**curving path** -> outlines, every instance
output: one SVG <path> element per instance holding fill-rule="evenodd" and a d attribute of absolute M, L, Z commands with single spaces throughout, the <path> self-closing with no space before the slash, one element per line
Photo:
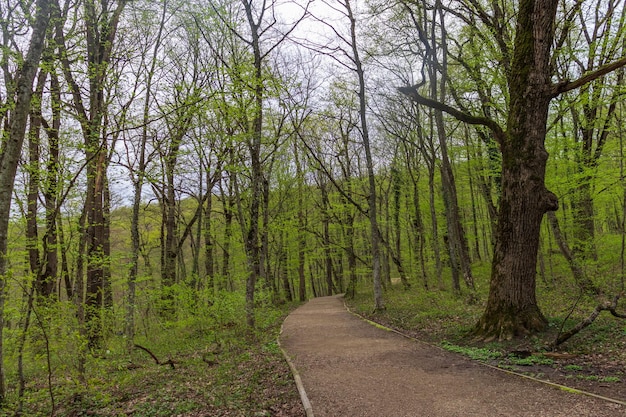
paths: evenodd
<path fill-rule="evenodd" d="M 517 416 L 540 417 L 578 416 L 601 417 L 626 416 L 626 407 L 596 398 L 564 391 L 554 387 L 504 373 L 472 362 L 460 356 L 431 346 L 407 339 L 397 334 L 374 326 L 347 311 L 340 296 L 313 299 L 290 314 L 284 322 L 280 343 L 297 372 L 296 380 L 301 379 L 315 417 L 422 417 Z"/>

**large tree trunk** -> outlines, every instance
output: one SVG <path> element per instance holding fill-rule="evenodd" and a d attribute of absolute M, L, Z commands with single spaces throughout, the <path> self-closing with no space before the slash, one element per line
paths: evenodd
<path fill-rule="evenodd" d="M 545 186 L 545 171 L 548 154 L 544 147 L 549 103 L 552 97 L 550 54 L 554 30 L 553 26 L 557 5 L 556 0 L 522 0 L 519 7 L 515 47 L 509 84 L 510 106 L 506 132 L 501 140 L 502 162 L 502 191 L 491 276 L 490 292 L 485 312 L 475 327 L 475 333 L 489 339 L 509 339 L 514 336 L 544 329 L 547 322 L 538 307 L 535 294 L 536 267 L 541 223 L 545 212 L 558 209 L 558 199 Z"/>

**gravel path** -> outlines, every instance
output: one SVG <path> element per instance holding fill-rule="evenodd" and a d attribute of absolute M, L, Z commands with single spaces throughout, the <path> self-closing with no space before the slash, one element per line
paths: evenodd
<path fill-rule="evenodd" d="M 557 388 L 494 370 L 438 348 L 407 339 L 397 334 L 374 326 L 348 312 L 340 296 L 315 298 L 291 313 L 284 322 L 281 343 L 301 379 L 315 417 L 403 417 L 492 416 L 573 417 L 578 416 L 601 417 L 626 416 L 626 407 L 580 394 L 571 393 Z"/>

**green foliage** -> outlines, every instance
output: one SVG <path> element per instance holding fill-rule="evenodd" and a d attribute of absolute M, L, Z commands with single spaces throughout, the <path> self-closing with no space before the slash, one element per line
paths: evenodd
<path fill-rule="evenodd" d="M 508 355 L 507 362 L 513 365 L 525 366 L 540 365 L 554 365 L 554 360 L 549 358 L 544 357 L 541 355 L 533 355 L 523 358 L 518 357 L 514 355 Z"/>
<path fill-rule="evenodd" d="M 460 346 L 452 344 L 446 341 L 445 341 L 440 344 L 443 348 L 449 351 L 462 354 L 474 360 L 483 361 L 485 362 L 491 360 L 499 358 L 502 356 L 501 352 L 486 348 L 475 347 L 467 346 Z"/>
<path fill-rule="evenodd" d="M 77 380 L 75 367 L 76 334 L 67 331 L 67 322 L 59 321 L 54 339 L 55 349 L 52 359 L 54 368 L 54 387 L 59 415 L 115 416 L 129 413 L 140 416 L 169 416 L 197 412 L 221 414 L 226 412 L 242 415 L 265 413 L 278 401 L 285 400 L 272 395 L 266 396 L 258 388 L 267 384 L 279 386 L 280 396 L 296 395 L 292 389 L 290 375 L 276 340 L 283 319 L 291 307 L 286 304 L 276 307 L 262 296 L 258 307 L 259 329 L 253 332 L 245 327 L 244 298 L 242 294 L 224 291 L 217 292 L 213 303 L 206 303 L 207 294 L 202 291 L 193 291 L 181 284 L 170 293 L 177 308 L 176 319 L 153 321 L 145 331 L 137 335 L 136 343 L 149 349 L 162 362 L 172 359 L 176 369 L 159 365 L 144 351 L 135 348 L 129 357 L 126 352 L 124 336 L 113 333 L 105 340 L 105 346 L 99 351 L 89 355 L 87 363 L 87 380 L 85 386 Z M 29 368 L 27 378 L 33 384 L 25 395 L 24 407 L 27 415 L 38 416 L 49 415 L 49 398 L 45 388 L 46 370 L 40 366 Z M 34 356 L 44 354 L 35 342 L 40 340 L 33 329 L 27 364 L 40 365 L 42 361 Z M 46 315 L 67 314 L 58 310 L 72 306 L 60 303 L 52 305 Z M 12 396 L 5 411 L 11 415 Z M 64 349 L 55 348 L 58 343 L 64 343 Z"/>

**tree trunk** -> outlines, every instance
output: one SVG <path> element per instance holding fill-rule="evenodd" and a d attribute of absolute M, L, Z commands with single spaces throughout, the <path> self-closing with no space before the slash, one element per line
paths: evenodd
<path fill-rule="evenodd" d="M 359 116 L 362 139 L 365 152 L 368 183 L 368 216 L 370 224 L 372 259 L 372 272 L 374 296 L 374 311 L 380 311 L 385 309 L 383 298 L 381 276 L 381 253 L 380 246 L 381 238 L 378 224 L 377 205 L 377 196 L 376 177 L 371 149 L 368 125 L 367 122 L 367 110 L 366 89 L 364 71 L 360 57 L 357 43 L 356 28 L 356 19 L 353 14 L 349 0 L 346 0 L 344 4 L 350 23 L 350 45 L 352 49 L 352 54 L 351 59 L 355 66 L 355 70 L 358 80 Z"/>
<path fill-rule="evenodd" d="M 437 216 L 435 200 L 435 170 L 434 161 L 427 163 L 428 169 L 429 202 L 430 215 L 431 221 L 431 233 L 432 231 L 431 242 L 435 263 L 435 272 L 439 289 L 443 289 L 444 287 L 442 275 L 442 266 L 439 242 L 438 220 Z"/>
<path fill-rule="evenodd" d="M 37 0 L 36 5 L 36 14 L 31 38 L 27 54 L 22 64 L 16 83 L 16 98 L 8 131 L 3 132 L 7 140 L 3 142 L 0 158 L 0 405 L 5 401 L 5 378 L 3 362 L 4 355 L 3 346 L 4 313 L 7 266 L 8 244 L 8 229 L 10 218 L 12 196 L 17 168 L 22 149 L 26 131 L 27 120 L 31 106 L 31 100 L 33 92 L 33 84 L 38 68 L 43 49 L 52 6 L 52 2 L 47 0 Z"/>
<path fill-rule="evenodd" d="M 330 215 L 329 213 L 330 209 L 329 204 L 328 187 L 326 183 L 320 183 L 320 189 L 322 204 L 321 210 L 322 212 L 322 238 L 324 258 L 324 275 L 326 283 L 326 295 L 329 296 L 334 294 L 333 290 L 334 288 L 332 274 L 332 256 L 331 251 L 330 228 Z"/>
<path fill-rule="evenodd" d="M 230 184 L 229 189 L 225 190 L 221 187 L 222 202 L 224 214 L 224 232 L 222 250 L 222 265 L 221 270 L 222 280 L 226 280 L 226 282 L 219 283 L 219 288 L 227 288 L 232 291 L 233 287 L 230 275 L 230 252 L 232 232 L 233 210 L 233 200 L 231 194 Z M 236 175 L 235 173 L 231 173 L 231 182 L 233 182 Z"/>
<path fill-rule="evenodd" d="M 294 142 L 294 154 L 296 169 L 296 175 L 298 195 L 297 199 L 298 203 L 298 229 L 297 233 L 298 249 L 298 281 L 299 285 L 298 298 L 300 302 L 306 301 L 306 288 L 305 265 L 306 235 L 306 219 L 304 203 L 304 179 L 297 144 Z"/>
<path fill-rule="evenodd" d="M 57 222 L 58 214 L 56 206 L 59 192 L 58 188 L 60 164 L 59 157 L 59 134 L 61 123 L 61 102 L 59 81 L 56 73 L 50 73 L 50 79 L 52 118 L 52 125 L 46 130 L 48 138 L 49 148 L 49 155 L 46 167 L 46 176 L 44 188 L 44 198 L 46 223 L 45 248 L 45 264 L 42 269 L 40 280 L 43 285 L 42 287 L 43 291 L 52 293 L 57 280 L 58 270 L 58 247 Z M 71 285 L 66 285 L 66 290 L 70 291 L 67 298 L 71 299 Z"/>
<path fill-rule="evenodd" d="M 205 272 L 207 279 L 207 288 L 209 293 L 210 301 L 211 303 L 215 295 L 215 266 L 214 247 L 212 225 L 212 209 L 213 197 L 210 187 L 214 184 L 208 179 L 210 178 L 207 174 L 207 192 L 209 195 L 205 204 L 204 213 L 204 236 Z"/>
<path fill-rule="evenodd" d="M 144 103 L 142 117 L 143 123 L 139 147 L 139 159 L 136 174 L 132 176 L 133 180 L 133 200 L 131 220 L 131 258 L 128 279 L 128 287 L 125 323 L 126 349 L 129 356 L 134 348 L 135 324 L 136 283 L 138 276 L 138 263 L 141 250 L 141 240 L 139 230 L 139 222 L 141 206 L 142 192 L 145 181 L 147 163 L 146 160 L 146 147 L 148 140 L 148 125 L 150 117 L 150 111 L 152 88 L 152 84 L 157 63 L 157 59 L 161 43 L 166 16 L 166 3 L 164 2 L 161 15 L 159 28 L 152 53 L 150 67 L 146 75 L 146 95 Z"/>
<path fill-rule="evenodd" d="M 400 173 L 398 169 L 392 166 L 391 175 L 391 179 L 393 191 L 393 216 L 392 214 L 394 228 L 396 265 L 400 276 L 400 280 L 404 288 L 409 290 L 410 286 L 404 266 L 402 256 L 402 229 L 400 221 L 401 202 L 402 190 L 402 181 L 400 177 Z"/>
<path fill-rule="evenodd" d="M 40 140 L 42 120 L 41 109 L 42 92 L 47 78 L 47 73 L 40 70 L 38 78 L 36 90 L 33 95 L 33 105 L 30 112 L 29 137 L 28 144 L 29 162 L 26 168 L 28 175 L 27 209 L 26 218 L 26 247 L 28 251 L 28 258 L 30 267 L 30 271 L 35 281 L 35 286 L 39 295 L 46 297 L 50 295 L 41 281 L 40 266 L 40 256 L 38 232 L 38 221 L 37 217 L 39 197 L 39 192 L 41 176 L 39 160 L 40 160 Z"/>
<path fill-rule="evenodd" d="M 434 115 L 441 155 L 441 172 L 443 192 L 447 219 L 449 251 L 450 251 L 453 274 L 453 283 L 455 291 L 460 291 L 457 273 L 462 273 L 466 286 L 471 290 L 475 290 L 468 245 L 460 215 L 455 178 L 448 154 L 447 136 L 442 111 L 435 108 Z M 441 3 L 437 1 L 433 10 L 433 16 L 431 30 L 431 36 L 433 40 L 431 53 L 435 65 L 430 65 L 428 69 L 432 98 L 438 100 L 444 100 L 446 96 L 447 68 L 447 36 Z M 437 62 L 439 53 L 436 40 L 436 21 L 438 17 L 440 21 L 440 27 L 442 63 Z M 438 80 L 439 70 L 442 78 Z M 458 266 L 455 264 L 458 259 Z"/>
<path fill-rule="evenodd" d="M 558 199 L 545 186 L 545 171 L 548 154 L 544 147 L 549 103 L 552 97 L 550 58 L 557 4 L 556 0 L 522 0 L 519 7 L 515 45 L 509 84 L 510 105 L 506 132 L 501 139 L 502 163 L 502 195 L 500 205 L 491 277 L 490 292 L 486 308 L 475 328 L 475 333 L 487 339 L 509 339 L 515 336 L 545 329 L 547 322 L 537 304 L 535 289 L 537 257 L 541 224 L 544 213 L 558 209 Z"/>
<path fill-rule="evenodd" d="M 563 255 L 567 261 L 574 278 L 580 289 L 588 293 L 595 294 L 599 293 L 598 289 L 586 275 L 577 260 L 576 256 L 572 251 L 563 236 L 555 213 L 551 211 L 548 214 L 549 223 L 556 241 Z"/>

